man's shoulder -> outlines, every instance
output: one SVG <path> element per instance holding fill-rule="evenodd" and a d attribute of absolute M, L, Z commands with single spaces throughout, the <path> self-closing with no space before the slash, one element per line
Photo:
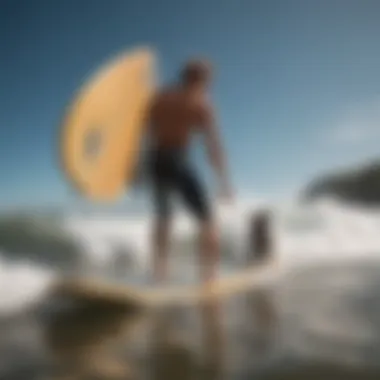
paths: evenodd
<path fill-rule="evenodd" d="M 212 113 L 213 107 L 210 97 L 206 94 L 205 94 L 197 97 L 196 102 L 195 101 L 197 111 L 200 113 L 201 117 L 204 117 L 211 113 Z"/>
<path fill-rule="evenodd" d="M 164 86 L 166 87 L 161 87 L 157 89 L 156 90 L 153 95 L 152 100 L 154 104 L 160 103 L 167 100 L 175 95 L 175 90 L 172 88 L 168 86 Z"/>
<path fill-rule="evenodd" d="M 159 87 L 158 87 L 155 92 L 156 95 L 159 96 L 163 96 L 172 95 L 178 92 L 178 90 L 175 86 L 171 85 L 164 85 Z"/>

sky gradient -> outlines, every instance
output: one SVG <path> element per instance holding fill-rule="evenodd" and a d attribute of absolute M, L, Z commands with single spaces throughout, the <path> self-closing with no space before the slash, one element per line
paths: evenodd
<path fill-rule="evenodd" d="M 0 0 L 0 207 L 52 204 L 71 204 L 74 198 L 59 170 L 56 148 L 58 127 L 64 109 L 77 87 L 87 75 L 115 53 L 143 44 L 152 45 L 159 53 L 160 76 L 163 81 L 174 79 L 180 63 L 190 56 L 200 54 L 213 61 L 217 69 L 212 94 L 216 104 L 235 187 L 243 196 L 285 194 L 306 183 L 320 172 L 380 155 L 380 46 L 378 39 L 380 32 L 380 1 L 364 0 L 194 0 L 190 2 L 174 0 L 70 0 L 62 1 L 40 0 Z"/>

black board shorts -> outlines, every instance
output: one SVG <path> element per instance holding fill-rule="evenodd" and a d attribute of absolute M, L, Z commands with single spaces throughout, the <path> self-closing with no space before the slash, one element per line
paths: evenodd
<path fill-rule="evenodd" d="M 181 149 L 156 149 L 151 150 L 148 157 L 148 171 L 152 184 L 154 206 L 159 218 L 170 218 L 172 211 L 171 202 L 173 194 L 178 194 L 184 203 L 187 209 L 200 221 L 207 221 L 210 217 L 210 207 L 206 191 L 199 177 L 189 162 L 186 152 Z"/>

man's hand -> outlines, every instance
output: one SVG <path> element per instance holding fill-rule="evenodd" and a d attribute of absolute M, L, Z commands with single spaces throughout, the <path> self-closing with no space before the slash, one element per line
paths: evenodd
<path fill-rule="evenodd" d="M 201 126 L 203 127 L 203 132 L 210 162 L 218 179 L 219 185 L 218 198 L 223 201 L 230 203 L 233 201 L 232 189 L 230 185 L 226 167 L 224 154 L 221 142 L 220 133 L 215 118 L 214 110 L 211 104 L 205 101 L 201 106 L 200 117 L 199 121 Z"/>

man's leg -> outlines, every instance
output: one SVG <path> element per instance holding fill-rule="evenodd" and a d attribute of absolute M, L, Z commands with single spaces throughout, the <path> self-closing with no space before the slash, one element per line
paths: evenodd
<path fill-rule="evenodd" d="M 152 164 L 153 198 L 156 216 L 153 223 L 152 234 L 151 247 L 153 263 L 153 277 L 156 282 L 162 282 L 166 280 L 168 269 L 168 260 L 171 219 L 170 195 L 171 189 L 171 163 L 164 154 L 153 154 Z"/>
<path fill-rule="evenodd" d="M 166 280 L 168 272 L 168 255 L 169 249 L 170 227 L 170 222 L 168 218 L 164 218 L 158 217 L 153 228 L 152 248 L 153 264 L 153 271 L 154 281 L 158 283 L 162 283 Z"/>
<path fill-rule="evenodd" d="M 199 241 L 199 245 L 201 268 L 201 275 L 202 281 L 206 283 L 211 282 L 215 279 L 218 265 L 220 260 L 220 253 L 219 238 L 217 229 L 215 224 L 212 220 L 200 221 Z"/>
<path fill-rule="evenodd" d="M 220 255 L 219 232 L 212 213 L 205 189 L 199 179 L 191 168 L 186 166 L 181 172 L 178 182 L 179 190 L 187 206 L 196 217 L 199 224 L 199 245 L 201 280 L 206 283 L 214 280 L 216 274 L 217 266 L 219 265 Z"/>
<path fill-rule="evenodd" d="M 168 260 L 171 226 L 171 215 L 169 201 L 169 188 L 164 182 L 157 182 L 155 188 L 156 216 L 153 228 L 152 240 L 153 272 L 154 280 L 161 283 L 166 280 L 168 272 Z"/>

